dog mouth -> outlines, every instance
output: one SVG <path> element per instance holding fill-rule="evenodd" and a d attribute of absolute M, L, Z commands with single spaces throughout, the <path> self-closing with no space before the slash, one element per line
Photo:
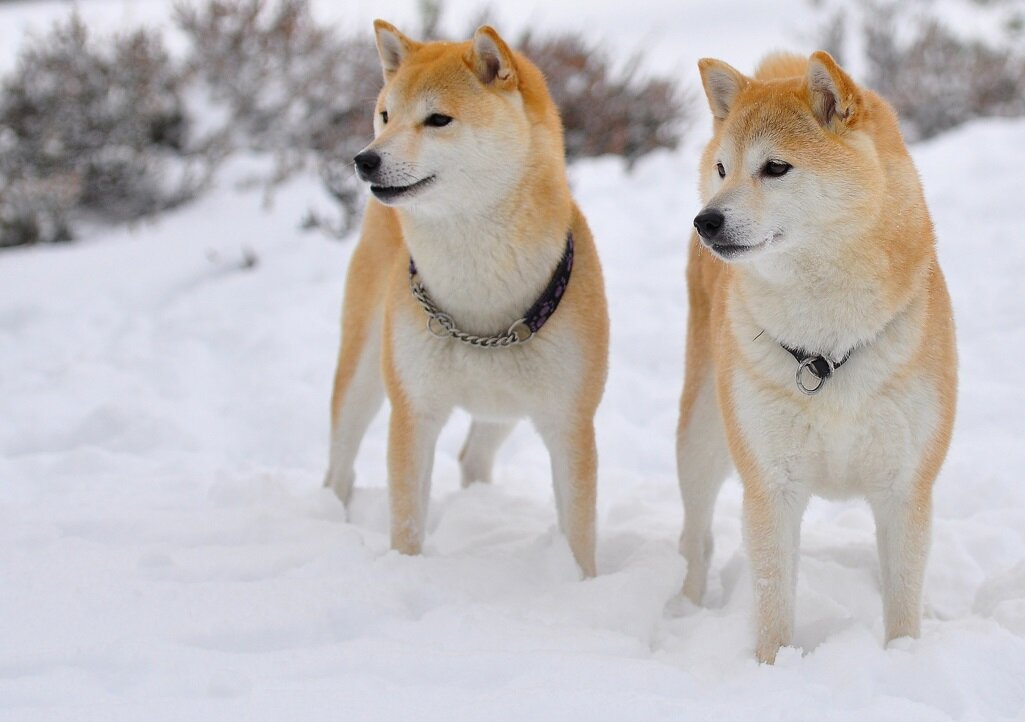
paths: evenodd
<path fill-rule="evenodd" d="M 709 247 L 715 254 L 725 259 L 730 259 L 738 257 L 763 246 L 764 243 L 757 244 L 752 246 L 743 246 L 728 244 L 716 244 L 712 243 Z"/>
<path fill-rule="evenodd" d="M 725 260 L 733 260 L 765 248 L 775 243 L 778 239 L 782 237 L 782 231 L 775 231 L 761 241 L 757 243 L 749 245 L 714 243 L 705 243 L 716 255 Z"/>
<path fill-rule="evenodd" d="M 371 185 L 370 189 L 374 196 L 379 200 L 386 203 L 393 202 L 397 200 L 409 198 L 416 194 L 435 181 L 436 175 L 431 175 L 411 184 L 402 186 L 393 186 Z"/>

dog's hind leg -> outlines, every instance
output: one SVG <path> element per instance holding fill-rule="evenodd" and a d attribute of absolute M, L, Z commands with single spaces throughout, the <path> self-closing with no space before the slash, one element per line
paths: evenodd
<path fill-rule="evenodd" d="M 597 453 L 593 422 L 590 417 L 570 418 L 534 422 L 549 451 L 559 528 L 566 537 L 575 559 L 585 577 L 595 577 Z"/>
<path fill-rule="evenodd" d="M 732 467 L 723 421 L 716 396 L 714 367 L 710 347 L 712 342 L 710 301 L 701 288 L 698 276 L 699 260 L 692 251 L 688 275 L 688 287 L 690 302 L 687 336 L 684 386 L 681 398 L 676 448 L 678 477 L 684 509 L 684 522 L 679 544 L 680 551 L 687 562 L 687 570 L 682 592 L 693 603 L 700 604 L 705 591 L 714 544 L 711 530 L 715 503 L 722 484 Z"/>
<path fill-rule="evenodd" d="M 384 396 L 384 388 L 380 366 L 383 298 L 401 241 L 400 231 L 392 213 L 378 204 L 371 203 L 367 208 L 363 234 L 351 258 L 347 275 L 343 305 L 341 342 L 332 395 L 329 467 L 323 485 L 332 489 L 344 503 L 348 503 L 355 477 L 353 464 L 359 447 L 367 428 L 381 406 Z"/>
<path fill-rule="evenodd" d="M 362 328 L 348 327 L 343 335 L 335 377 L 331 408 L 331 429 L 329 466 L 323 485 L 332 489 L 345 505 L 349 501 L 355 477 L 354 462 L 364 434 L 383 402 L 384 388 L 380 370 L 380 319 L 363 319 Z"/>
<path fill-rule="evenodd" d="M 679 545 L 681 553 L 687 562 L 687 570 L 682 593 L 696 604 L 700 604 L 705 590 L 714 544 L 711 530 L 715 503 L 722 484 L 732 468 L 721 415 L 717 403 L 711 369 L 700 378 L 693 379 L 688 376 L 688 385 L 696 388 L 685 387 L 677 436 L 677 458 L 678 476 L 684 508 L 684 523 Z"/>
<path fill-rule="evenodd" d="M 475 482 L 490 482 L 494 458 L 499 448 L 515 426 L 516 421 L 489 421 L 474 419 L 472 423 L 459 457 L 462 480 L 462 484 L 464 488 Z"/>

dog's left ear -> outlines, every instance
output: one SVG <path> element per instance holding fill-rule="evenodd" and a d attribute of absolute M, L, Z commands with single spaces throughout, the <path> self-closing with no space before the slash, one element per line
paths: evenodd
<path fill-rule="evenodd" d="M 722 61 L 709 58 L 703 58 L 697 61 L 702 82 L 713 117 L 717 121 L 725 120 L 739 93 L 750 84 L 750 80 L 730 65 Z"/>
<path fill-rule="evenodd" d="M 471 52 L 467 60 L 471 68 L 483 84 L 506 90 L 514 89 L 518 83 L 513 53 L 505 42 L 491 26 L 481 26 L 474 34 Z"/>
<path fill-rule="evenodd" d="M 811 55 L 808 66 L 807 77 L 807 84 L 811 108 L 815 116 L 823 126 L 836 132 L 840 132 L 852 126 L 858 121 L 863 110 L 863 100 L 861 92 L 855 83 L 827 52 L 817 51 Z"/>
<path fill-rule="evenodd" d="M 389 80 L 395 74 L 406 57 L 422 45 L 410 39 L 388 22 L 379 19 L 374 21 L 375 37 L 385 81 Z"/>

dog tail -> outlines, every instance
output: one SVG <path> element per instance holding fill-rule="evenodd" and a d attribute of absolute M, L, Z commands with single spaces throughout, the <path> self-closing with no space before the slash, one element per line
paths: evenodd
<path fill-rule="evenodd" d="M 757 67 L 754 77 L 759 80 L 778 80 L 796 77 L 802 77 L 807 73 L 808 62 L 807 58 L 792 53 L 778 52 L 766 56 Z"/>

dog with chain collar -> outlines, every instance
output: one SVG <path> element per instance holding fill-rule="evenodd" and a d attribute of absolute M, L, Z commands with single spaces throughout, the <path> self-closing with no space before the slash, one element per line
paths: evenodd
<path fill-rule="evenodd" d="M 360 241 L 350 261 L 343 306 L 342 337 L 333 393 L 330 461 L 325 483 L 347 504 L 354 484 L 353 462 L 362 437 L 387 393 L 391 405 L 388 469 L 392 548 L 409 555 L 422 552 L 435 442 L 453 408 L 468 410 L 474 419 L 460 457 L 463 484 L 489 481 L 494 455 L 519 418 L 530 418 L 549 450 L 559 525 L 583 574 L 594 576 L 597 453 L 592 419 L 605 387 L 608 347 L 608 320 L 600 263 L 586 221 L 573 201 L 566 177 L 561 121 L 540 72 L 526 57 L 512 51 L 491 27 L 480 27 L 468 43 L 415 42 L 384 21 L 374 22 L 385 82 L 375 106 L 375 139 L 355 159 L 356 172 L 374 194 L 367 204 Z"/>
<path fill-rule="evenodd" d="M 792 643 L 801 516 L 812 494 L 831 498 L 866 497 L 876 518 L 885 639 L 919 635 L 923 579 L 930 533 L 932 487 L 949 445 L 954 416 L 957 363 L 950 301 L 936 255 L 934 233 L 919 181 L 891 108 L 878 95 L 857 86 L 826 52 L 809 57 L 771 56 L 752 78 L 715 59 L 698 63 L 713 118 L 713 136 L 702 157 L 700 187 L 705 206 L 696 218 L 688 268 L 689 314 L 685 379 L 677 440 L 678 466 L 685 515 L 680 547 L 688 566 L 682 593 L 698 604 L 704 594 L 712 551 L 711 515 L 720 486 L 734 464 L 744 485 L 744 531 L 754 579 L 757 659 L 772 663 L 780 647 Z"/>

